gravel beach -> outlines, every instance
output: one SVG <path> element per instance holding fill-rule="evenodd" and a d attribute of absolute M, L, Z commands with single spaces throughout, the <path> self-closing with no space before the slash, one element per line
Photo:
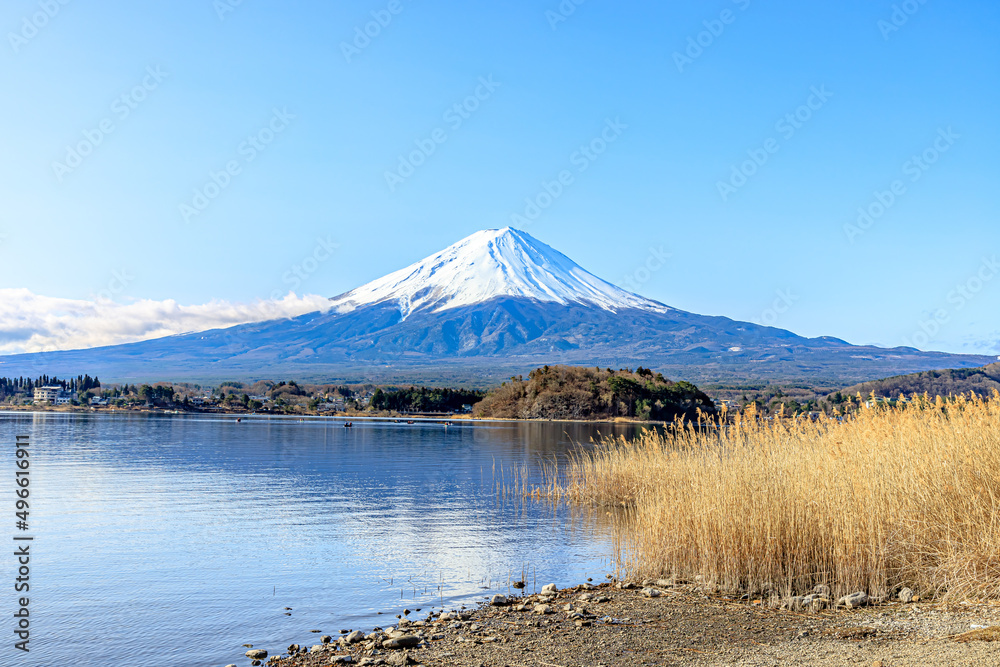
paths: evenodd
<path fill-rule="evenodd" d="M 257 662 L 277 667 L 325 667 L 331 665 L 436 665 L 480 667 L 530 666 L 573 667 L 672 665 L 867 665 L 871 667 L 893 667 L 901 665 L 1000 665 L 1000 630 L 1000 606 L 993 604 L 942 605 L 919 602 L 881 601 L 854 609 L 804 611 L 776 608 L 766 599 L 733 599 L 707 592 L 694 585 L 672 585 L 662 581 L 628 584 L 583 585 L 521 597 L 498 596 L 479 608 L 421 616 L 411 612 L 391 628 L 343 631 L 287 648 L 281 655 L 271 655 Z"/>

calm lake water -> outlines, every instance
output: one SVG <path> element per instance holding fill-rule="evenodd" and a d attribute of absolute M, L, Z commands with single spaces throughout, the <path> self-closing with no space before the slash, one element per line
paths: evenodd
<path fill-rule="evenodd" d="M 289 643 L 317 644 L 313 628 L 336 637 L 341 629 L 391 625 L 403 608 L 456 607 L 508 589 L 507 582 L 527 571 L 528 590 L 552 581 L 561 586 L 602 579 L 614 568 L 610 533 L 588 514 L 547 505 L 502 501 L 495 493 L 494 470 L 524 465 L 537 476 L 541 461 L 562 458 L 575 442 L 587 442 L 596 432 L 630 434 L 636 427 L 549 423 L 403 424 L 355 420 L 353 430 L 332 419 L 250 418 L 180 415 L 104 415 L 0 412 L 0 510 L 6 513 L 0 538 L 12 546 L 15 529 L 13 444 L 17 435 L 31 436 L 31 638 L 29 655 L 14 649 L 15 563 L 10 555 L 1 559 L 0 634 L 0 664 L 36 667 L 55 665 L 210 666 L 245 663 L 243 643 L 281 653 Z"/>

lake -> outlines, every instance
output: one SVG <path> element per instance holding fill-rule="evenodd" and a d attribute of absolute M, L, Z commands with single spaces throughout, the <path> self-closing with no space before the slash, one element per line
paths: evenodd
<path fill-rule="evenodd" d="M 214 666 L 246 662 L 244 642 L 278 654 L 291 643 L 318 644 L 314 629 L 337 636 L 340 630 L 391 626 L 404 608 L 413 610 L 472 605 L 526 575 L 527 591 L 551 582 L 561 586 L 602 579 L 614 569 L 610 530 L 586 511 L 502 499 L 495 491 L 500 472 L 522 466 L 537 480 L 542 462 L 562 459 L 577 441 L 585 443 L 599 433 L 631 434 L 638 428 L 630 425 L 496 422 L 414 423 L 356 420 L 351 430 L 333 418 L 245 417 L 194 415 L 25 413 L 0 411 L 0 486 L 7 518 L 0 536 L 9 546 L 16 535 L 31 535 L 30 654 L 14 650 L 13 617 L 19 595 L 12 590 L 17 568 L 11 556 L 2 559 L 0 614 L 5 619 L 0 663 L 42 667 L 51 665 Z M 31 436 L 29 531 L 15 529 L 14 436 Z"/>

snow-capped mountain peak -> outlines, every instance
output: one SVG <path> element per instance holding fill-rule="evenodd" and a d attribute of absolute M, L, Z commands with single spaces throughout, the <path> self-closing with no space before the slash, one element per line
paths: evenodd
<path fill-rule="evenodd" d="M 518 297 L 562 304 L 576 303 L 593 305 L 611 311 L 633 308 L 662 313 L 672 311 L 669 307 L 621 289 L 586 271 L 566 256 L 522 231 L 508 227 L 480 231 L 418 262 L 331 299 L 331 307 L 340 313 L 350 312 L 361 306 L 386 302 L 397 302 L 404 318 L 414 311 L 423 310 L 439 311 L 471 305 L 499 297 Z"/>

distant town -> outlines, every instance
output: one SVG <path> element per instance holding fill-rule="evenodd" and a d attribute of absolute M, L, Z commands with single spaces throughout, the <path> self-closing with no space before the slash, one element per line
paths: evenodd
<path fill-rule="evenodd" d="M 103 385 L 98 378 L 82 375 L 67 380 L 45 375 L 35 379 L 17 378 L 0 378 L 0 405 L 7 407 L 68 407 L 100 409 L 155 409 L 204 412 L 249 412 L 287 414 L 330 413 L 353 413 L 367 411 L 438 414 L 456 414 L 471 413 L 473 405 L 485 397 L 485 392 L 460 389 L 418 387 L 381 387 L 370 384 L 346 385 L 326 385 L 300 384 L 295 381 L 223 382 L 216 386 L 186 383 L 116 384 Z"/>

